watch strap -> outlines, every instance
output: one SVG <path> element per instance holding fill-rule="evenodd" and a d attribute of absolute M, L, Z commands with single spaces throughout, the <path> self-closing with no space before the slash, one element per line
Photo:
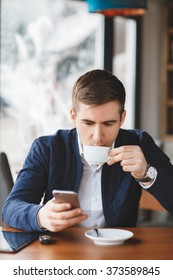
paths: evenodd
<path fill-rule="evenodd" d="M 147 176 L 147 177 L 142 178 L 138 179 L 136 178 L 134 179 L 138 182 L 152 182 L 153 180 L 153 179 Z"/>
<path fill-rule="evenodd" d="M 149 167 L 150 169 L 150 164 L 147 164 L 147 167 L 145 172 L 144 177 L 140 178 L 136 178 L 134 179 L 138 182 L 151 182 L 154 180 L 147 175 L 147 174 Z"/>

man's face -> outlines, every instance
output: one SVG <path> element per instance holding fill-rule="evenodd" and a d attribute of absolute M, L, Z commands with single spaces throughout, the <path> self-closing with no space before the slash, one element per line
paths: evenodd
<path fill-rule="evenodd" d="M 126 112 L 124 112 L 120 118 L 120 104 L 116 101 L 112 101 L 99 106 L 86 105 L 80 102 L 77 109 L 76 114 L 72 108 L 70 112 L 72 120 L 77 130 L 80 140 L 83 145 L 89 145 L 106 146 L 111 147 L 113 143 L 117 137 L 119 130 L 125 119 Z"/>

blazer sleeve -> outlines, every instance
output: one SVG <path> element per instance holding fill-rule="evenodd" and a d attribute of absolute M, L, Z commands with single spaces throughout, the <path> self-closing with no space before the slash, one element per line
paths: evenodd
<path fill-rule="evenodd" d="M 170 161 L 170 160 L 166 154 L 157 146 L 152 138 L 148 133 L 144 132 L 143 132 L 140 137 L 140 145 L 144 153 L 146 159 L 149 164 L 155 167 L 158 173 L 157 176 L 156 180 L 153 185 L 149 188 L 146 190 L 150 193 L 156 198 L 165 209 L 173 215 L 173 166 Z"/>
<path fill-rule="evenodd" d="M 9 195 L 3 207 L 2 214 L 2 218 L 5 224 L 12 227 L 28 231 L 40 231 L 42 230 L 39 225 L 37 219 L 37 214 L 41 206 L 40 202 L 44 194 L 47 182 L 48 170 L 48 166 L 49 152 L 46 146 L 38 139 L 34 141 L 34 142 L 27 156 L 22 169 L 19 174 L 10 194 Z"/>

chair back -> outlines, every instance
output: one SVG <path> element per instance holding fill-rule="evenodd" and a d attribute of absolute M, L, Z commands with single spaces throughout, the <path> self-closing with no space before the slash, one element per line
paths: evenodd
<path fill-rule="evenodd" d="M 143 189 L 140 201 L 139 208 L 138 219 L 137 226 L 142 227 L 172 227 L 173 225 L 173 218 L 169 212 L 153 197 L 150 193 Z"/>
<path fill-rule="evenodd" d="M 11 190 L 14 182 L 13 183 L 13 178 L 12 176 L 10 167 L 9 162 L 7 156 L 4 152 L 0 152 L 0 216 L 1 216 L 2 208 L 6 198 Z M 0 218 L 0 225 L 1 223 L 1 217 Z"/>
<path fill-rule="evenodd" d="M 161 211 L 166 211 L 166 209 L 153 197 L 150 193 L 143 189 L 142 191 L 142 195 L 141 196 L 139 208 L 142 209 L 146 210 Z"/>

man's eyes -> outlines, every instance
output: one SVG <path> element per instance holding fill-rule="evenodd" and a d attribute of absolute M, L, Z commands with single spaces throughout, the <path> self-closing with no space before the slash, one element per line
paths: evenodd
<path fill-rule="evenodd" d="M 89 125 L 93 125 L 95 123 L 89 122 L 85 122 L 87 121 L 83 122 L 84 124 Z"/>
<path fill-rule="evenodd" d="M 105 126 L 111 126 L 115 124 L 115 122 L 106 122 L 102 124 Z M 85 124 L 89 126 L 91 126 L 95 124 L 94 122 L 82 122 Z"/>
<path fill-rule="evenodd" d="M 108 122 L 103 124 L 106 126 L 111 126 L 115 124 L 115 122 Z"/>

